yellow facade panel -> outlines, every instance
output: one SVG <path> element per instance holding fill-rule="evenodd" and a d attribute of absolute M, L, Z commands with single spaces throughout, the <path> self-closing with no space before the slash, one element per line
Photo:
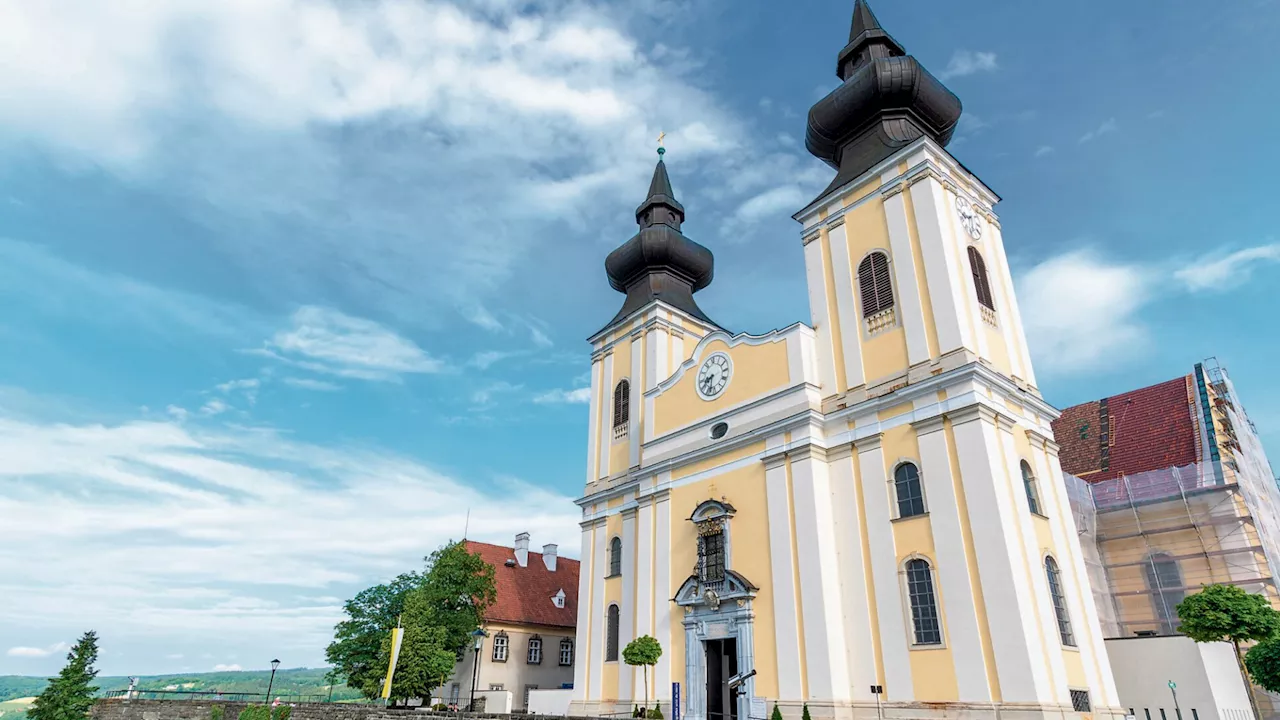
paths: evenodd
<path fill-rule="evenodd" d="M 733 368 L 731 379 L 721 395 L 712 401 L 703 400 L 696 391 L 697 367 L 690 369 L 673 385 L 661 393 L 654 401 L 654 431 L 659 436 L 675 429 L 717 414 L 733 406 L 783 389 L 789 385 L 790 377 L 786 341 L 768 342 L 758 345 L 740 344 L 732 348 L 719 339 L 709 343 L 703 353 L 703 358 L 716 351 L 724 352 L 732 358 Z"/>

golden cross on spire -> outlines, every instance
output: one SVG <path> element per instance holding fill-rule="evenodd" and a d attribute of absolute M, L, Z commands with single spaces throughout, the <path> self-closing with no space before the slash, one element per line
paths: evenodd
<path fill-rule="evenodd" d="M 666 133 L 661 131 L 657 137 L 658 146 L 663 148 L 663 143 Z"/>

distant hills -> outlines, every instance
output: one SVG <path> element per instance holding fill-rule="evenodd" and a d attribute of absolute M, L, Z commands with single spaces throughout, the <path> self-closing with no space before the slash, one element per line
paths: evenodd
<path fill-rule="evenodd" d="M 234 693 L 266 693 L 271 672 L 268 670 L 256 671 L 233 671 L 145 676 L 138 676 L 137 689 Z M 47 684 L 47 677 L 0 676 L 0 720 L 24 720 L 26 702 L 14 702 L 38 695 Z M 330 668 L 298 668 L 277 670 L 272 690 L 272 695 L 311 695 L 328 697 L 330 687 L 324 676 Z M 95 681 L 100 693 L 128 689 L 129 677 L 101 676 Z M 362 697 L 358 691 L 343 684 L 334 687 L 332 697 L 334 701 L 358 699 Z"/>

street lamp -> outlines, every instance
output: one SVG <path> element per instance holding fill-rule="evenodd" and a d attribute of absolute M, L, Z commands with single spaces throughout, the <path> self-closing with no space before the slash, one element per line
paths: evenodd
<path fill-rule="evenodd" d="M 469 711 L 475 712 L 474 702 L 476 687 L 478 680 L 478 672 L 480 661 L 480 653 L 483 647 L 484 638 L 488 635 L 482 628 L 478 628 L 471 633 L 474 645 L 474 653 L 473 674 L 469 707 Z"/>
<path fill-rule="evenodd" d="M 274 659 L 270 662 L 271 668 L 271 674 L 268 689 L 266 696 L 266 702 L 269 706 L 270 702 L 271 691 L 273 687 L 274 677 L 276 671 L 280 664 L 280 660 Z"/>

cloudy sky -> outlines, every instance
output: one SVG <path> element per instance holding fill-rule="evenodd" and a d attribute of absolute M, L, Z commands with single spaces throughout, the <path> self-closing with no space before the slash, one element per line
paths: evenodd
<path fill-rule="evenodd" d="M 725 327 L 758 333 L 808 317 L 797 228 L 790 218 L 833 174 L 802 150 L 806 109 L 835 85 L 835 55 L 845 42 L 851 0 L 731 3 L 726 0 L 641 0 L 637 2 L 449 0 L 59 0 L 0 3 L 0 544 L 0 673 L 47 674 L 59 668 L 64 645 L 90 627 L 103 636 L 102 670 L 114 674 L 263 667 L 275 656 L 289 666 L 318 665 L 343 598 L 406 569 L 470 522 L 472 537 L 503 542 L 522 529 L 573 552 L 586 432 L 587 338 L 621 305 L 602 273 L 603 256 L 630 235 L 654 159 L 654 136 L 665 130 L 672 178 L 689 215 L 686 231 L 716 252 L 717 280 L 698 300 Z M 1214 6 L 1146 0 L 1063 4 L 883 0 L 875 7 L 888 30 L 965 101 L 965 117 L 951 151 L 1005 198 L 999 208 L 1045 395 L 1059 407 L 1171 378 L 1213 354 L 1229 369 L 1269 446 L 1280 449 L 1280 385 L 1273 380 L 1280 257 L 1273 170 L 1280 158 L 1269 124 L 1280 108 L 1258 88 L 1279 85 L 1280 3 L 1240 0 Z"/>

